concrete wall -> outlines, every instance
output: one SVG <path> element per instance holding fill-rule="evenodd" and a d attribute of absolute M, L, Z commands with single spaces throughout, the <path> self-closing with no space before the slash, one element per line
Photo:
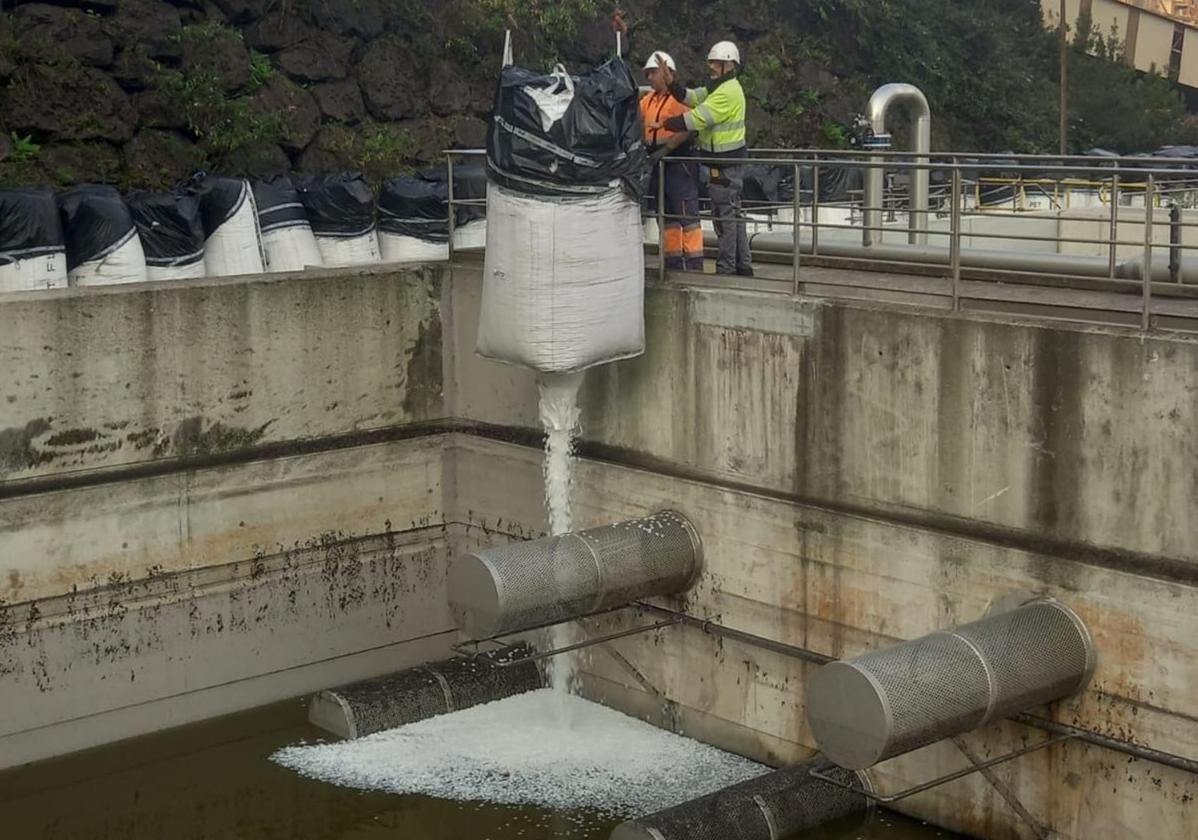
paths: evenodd
<path fill-rule="evenodd" d="M 453 635 L 441 587 L 450 544 L 442 483 L 442 445 L 428 424 L 443 416 L 440 278 L 428 270 L 414 269 L 180 283 L 5 296 L 0 311 L 0 573 L 0 767 L 260 704 L 446 654 Z"/>
<path fill-rule="evenodd" d="M 453 273 L 396 271 L 34 295 L 0 306 L 0 360 L 18 399 L 0 402 L 8 461 L 0 501 L 0 765 L 293 695 L 442 654 L 453 636 L 444 603 L 443 574 L 455 551 L 536 534 L 544 529 L 533 376 L 473 355 L 480 270 L 460 265 Z M 841 657 L 977 617 L 991 599 L 1016 589 L 1058 595 L 1089 621 L 1102 656 L 1092 690 L 1051 712 L 1060 719 L 1185 755 L 1198 755 L 1198 658 L 1197 465 L 1198 340 L 1087 328 L 707 288 L 649 290 L 647 355 L 587 374 L 578 483 L 578 524 L 598 524 L 669 505 L 687 512 L 703 530 L 709 566 L 685 607 L 749 631 Z M 765 761 L 791 761 L 812 749 L 802 705 L 804 666 L 677 628 L 596 651 L 588 670 L 588 690 L 612 704 Z M 1188 836 L 1197 833 L 1194 779 L 1074 744 L 1005 766 L 993 779 L 971 778 L 904 803 L 904 810 L 983 837 L 1031 837 L 1008 797 L 1067 838 Z M 963 766 L 955 747 L 941 744 L 887 764 L 879 778 L 887 790 Z M 968 738 L 970 749 L 991 756 L 1029 734 L 1004 726 Z M 202 447 L 180 426 L 196 416 L 204 428 L 263 429 L 259 437 L 214 433 Z M 90 447 L 154 428 L 161 446 Z"/>

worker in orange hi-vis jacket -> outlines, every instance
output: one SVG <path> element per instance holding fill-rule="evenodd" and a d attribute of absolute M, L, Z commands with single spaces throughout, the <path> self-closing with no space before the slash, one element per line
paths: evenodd
<path fill-rule="evenodd" d="M 672 270 L 703 271 L 703 238 L 699 214 L 699 173 L 697 161 L 688 159 L 691 149 L 691 135 L 689 131 L 664 128 L 663 123 L 670 118 L 684 115 L 691 109 L 670 93 L 669 81 L 676 70 L 675 62 L 668 53 L 657 51 L 650 56 L 644 67 L 647 79 L 652 90 L 641 99 L 640 106 L 644 132 L 644 141 L 653 164 L 649 193 L 649 203 L 654 213 L 660 191 L 658 179 L 664 169 L 664 212 L 666 216 L 663 233 L 666 267 Z M 657 163 L 665 158 L 664 166 Z"/>

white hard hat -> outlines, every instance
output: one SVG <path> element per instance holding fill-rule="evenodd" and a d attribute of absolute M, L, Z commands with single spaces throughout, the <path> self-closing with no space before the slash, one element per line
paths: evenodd
<path fill-rule="evenodd" d="M 711 49 L 707 57 L 707 61 L 719 61 L 740 63 L 740 54 L 736 45 L 730 41 L 722 41 L 715 44 Z"/>
<path fill-rule="evenodd" d="M 676 71 L 676 66 L 672 57 L 667 53 L 663 51 L 655 51 L 648 59 L 643 69 L 646 71 L 659 68 L 659 63 L 672 71 Z"/>

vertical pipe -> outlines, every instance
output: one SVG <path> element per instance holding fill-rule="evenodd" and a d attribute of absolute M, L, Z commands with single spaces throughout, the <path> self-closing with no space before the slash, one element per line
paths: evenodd
<path fill-rule="evenodd" d="M 863 242 L 866 247 L 882 243 L 882 212 L 884 185 L 884 157 L 872 156 L 868 159 L 864 199 L 864 219 Z"/>
<path fill-rule="evenodd" d="M 793 167 L 794 174 L 793 225 L 793 259 L 792 263 L 793 275 L 793 296 L 798 297 L 800 290 L 800 263 L 801 241 L 801 172 L 799 163 L 795 163 Z"/>
<path fill-rule="evenodd" d="M 916 245 L 924 245 L 928 244 L 930 177 L 931 119 L 925 102 L 925 107 L 916 110 L 914 131 L 915 135 L 916 167 L 912 170 L 911 211 L 909 242 Z"/>
<path fill-rule="evenodd" d="M 1177 203 L 1173 203 L 1170 208 L 1170 251 L 1169 262 L 1170 282 L 1175 283 L 1180 282 L 1181 264 L 1181 208 Z"/>
<path fill-rule="evenodd" d="M 958 198 L 961 188 L 961 172 L 957 161 L 954 157 L 952 164 L 951 186 L 952 198 L 950 221 L 950 255 L 952 275 L 952 312 L 960 311 L 961 285 L 961 216 Z"/>
<path fill-rule="evenodd" d="M 1153 202 L 1155 192 L 1154 185 L 1154 176 L 1149 173 L 1145 189 L 1144 253 L 1141 274 L 1143 296 L 1142 329 L 1148 331 L 1151 327 L 1152 289 L 1152 254 L 1154 211 Z"/>
<path fill-rule="evenodd" d="M 813 169 L 813 185 L 812 208 L 813 221 L 812 236 L 812 252 L 813 256 L 818 256 L 819 232 L 820 192 L 820 167 L 817 162 Z"/>
<path fill-rule="evenodd" d="M 1116 273 L 1119 193 L 1120 189 L 1120 177 L 1117 172 L 1112 178 L 1111 207 L 1109 226 L 1109 244 L 1108 277 L 1115 280 Z"/>
<path fill-rule="evenodd" d="M 1066 156 L 1068 147 L 1067 135 L 1068 131 L 1067 116 L 1068 63 L 1067 12 L 1067 0 L 1060 0 L 1059 15 L 1059 32 L 1060 36 L 1059 53 L 1060 68 L 1059 73 L 1060 92 L 1059 107 L 1059 144 L 1061 156 Z"/>
<path fill-rule="evenodd" d="M 913 244 L 927 244 L 929 183 L 930 173 L 928 168 L 931 142 L 931 116 L 927 99 L 919 89 L 910 84 L 886 84 L 874 92 L 868 104 L 868 120 L 875 136 L 885 136 L 887 117 L 891 106 L 902 103 L 909 106 L 913 114 L 915 164 L 911 171 L 911 212 L 909 241 Z M 871 158 L 867 176 L 864 203 L 866 207 L 863 241 L 866 246 L 881 242 L 881 233 L 884 181 L 883 158 L 876 156 Z"/>
<path fill-rule="evenodd" d="M 448 217 L 447 224 L 449 252 L 449 260 L 452 267 L 455 255 L 454 241 L 455 237 L 455 202 L 453 152 L 446 152 L 447 166 L 448 196 Z"/>
<path fill-rule="evenodd" d="M 657 164 L 658 185 L 657 196 L 657 208 L 658 230 L 659 234 L 658 245 L 659 250 L 658 255 L 659 260 L 658 275 L 659 282 L 664 284 L 666 275 L 665 219 L 664 207 L 665 201 L 665 159 L 661 158 Z"/>

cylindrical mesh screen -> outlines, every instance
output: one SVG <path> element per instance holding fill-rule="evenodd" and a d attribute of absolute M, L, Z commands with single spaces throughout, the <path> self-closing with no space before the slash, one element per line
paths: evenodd
<path fill-rule="evenodd" d="M 639 519 L 565 535 L 507 545 L 467 555 L 454 562 L 449 571 L 448 588 L 451 611 L 459 627 L 472 638 L 479 639 L 550 624 L 625 605 L 640 598 L 677 593 L 689 587 L 697 576 L 701 560 L 701 544 L 692 523 L 678 513 L 667 511 Z"/>
<path fill-rule="evenodd" d="M 808 721 L 824 754 L 843 768 L 859 769 L 1040 704 L 1064 698 L 1083 689 L 1094 670 L 1095 654 L 1090 634 L 1082 621 L 1067 607 L 1049 599 L 1036 599 L 1012 610 L 948 631 L 939 632 L 850 660 L 830 663 L 812 677 L 807 696 Z"/>
<path fill-rule="evenodd" d="M 541 674 L 535 663 L 528 661 L 507 667 L 500 667 L 486 657 L 457 657 L 445 661 L 430 663 L 393 674 L 323 691 L 313 698 L 309 711 L 309 719 L 314 725 L 345 738 L 356 738 L 459 710 L 502 699 L 542 687 Z M 507 654 L 514 659 L 531 655 L 532 649 L 525 645 L 518 645 Z"/>
<path fill-rule="evenodd" d="M 621 824 L 613 832 L 609 840 L 767 840 L 794 836 L 799 832 L 839 820 L 861 822 L 868 813 L 871 802 L 867 797 L 810 777 L 809 770 L 817 767 L 844 782 L 864 786 L 865 781 L 852 772 L 832 767 L 826 761 L 816 760 L 766 774 L 671 808 Z"/>

